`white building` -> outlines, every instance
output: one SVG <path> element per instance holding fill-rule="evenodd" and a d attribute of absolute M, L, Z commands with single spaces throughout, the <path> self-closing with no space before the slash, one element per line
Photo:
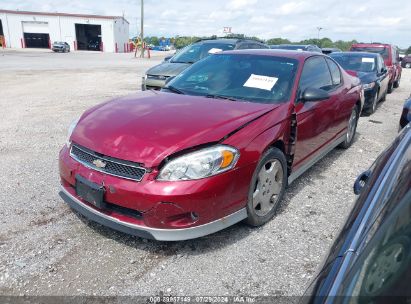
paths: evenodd
<path fill-rule="evenodd" d="M 6 47 L 11 48 L 49 48 L 54 41 L 62 41 L 67 42 L 70 46 L 71 50 L 98 50 L 106 52 L 125 52 L 128 50 L 129 32 L 129 23 L 124 17 L 118 16 L 105 16 L 59 13 L 49 13 L 20 11 L 0 10 L 0 36 L 4 37 Z"/>

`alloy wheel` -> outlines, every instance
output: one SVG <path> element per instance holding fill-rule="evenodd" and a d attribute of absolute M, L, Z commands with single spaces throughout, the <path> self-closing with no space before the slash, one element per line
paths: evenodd
<path fill-rule="evenodd" d="M 252 201 L 252 205 L 254 209 L 256 215 L 262 217 L 268 214 L 272 209 L 276 207 L 279 201 L 280 195 L 282 189 L 283 183 L 283 174 L 284 174 L 282 166 L 279 160 L 275 159 L 271 159 L 264 164 L 259 171 L 258 176 L 253 194 Z"/>

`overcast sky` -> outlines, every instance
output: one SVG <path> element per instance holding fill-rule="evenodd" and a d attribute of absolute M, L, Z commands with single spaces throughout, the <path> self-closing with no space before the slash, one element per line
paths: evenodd
<path fill-rule="evenodd" d="M 325 28 L 320 33 L 320 37 L 328 37 L 334 40 L 348 40 L 355 39 L 366 42 L 375 41 L 393 43 L 405 48 L 411 45 L 411 0 L 405 0 L 294 0 L 288 1 L 270 0 L 145 0 L 145 15 L 146 22 L 145 31 L 147 35 L 167 36 L 184 35 L 196 35 L 201 36 L 217 34 L 221 36 L 223 27 L 227 26 L 232 27 L 233 32 L 259 37 L 264 39 L 278 37 L 288 38 L 294 41 L 310 38 L 316 38 L 318 34 L 317 27 Z M 124 14 L 130 23 L 130 35 L 139 33 L 140 7 L 140 0 L 0 0 L 0 9 L 12 9 L 54 12 L 85 13 L 111 15 L 120 15 Z"/>

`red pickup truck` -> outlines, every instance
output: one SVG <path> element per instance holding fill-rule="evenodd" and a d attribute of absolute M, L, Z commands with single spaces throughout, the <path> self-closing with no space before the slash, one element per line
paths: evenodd
<path fill-rule="evenodd" d="M 358 43 L 352 45 L 350 51 L 354 51 L 367 52 L 377 53 L 381 54 L 384 59 L 384 62 L 387 67 L 389 74 L 390 79 L 388 89 L 388 93 L 392 92 L 393 88 L 398 88 L 400 84 L 401 78 L 402 68 L 400 63 L 399 52 L 397 47 L 393 45 L 389 44 L 375 43 Z"/>

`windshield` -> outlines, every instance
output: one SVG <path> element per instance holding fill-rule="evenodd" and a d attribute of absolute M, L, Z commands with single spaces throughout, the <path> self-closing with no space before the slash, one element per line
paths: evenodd
<path fill-rule="evenodd" d="M 170 62 L 177 63 L 193 63 L 198 61 L 212 54 L 223 51 L 229 50 L 233 50 L 236 46 L 234 44 L 220 43 L 197 43 L 190 45 L 183 49 L 179 52 L 172 58 Z"/>
<path fill-rule="evenodd" d="M 353 47 L 352 46 L 351 51 L 364 52 L 368 52 L 381 54 L 384 59 L 388 59 L 389 57 L 388 48 L 382 47 Z"/>
<path fill-rule="evenodd" d="M 369 56 L 367 57 L 366 55 L 362 56 L 343 56 L 345 55 L 333 56 L 331 53 L 331 57 L 336 61 L 346 70 L 351 70 L 359 72 L 365 72 L 367 73 L 376 71 L 376 58 Z"/>
<path fill-rule="evenodd" d="M 184 94 L 217 98 L 226 98 L 261 103 L 278 103 L 288 101 L 290 97 L 298 64 L 297 60 L 288 58 L 269 56 L 264 56 L 244 54 L 219 54 L 207 58 L 197 63 L 190 68 L 186 70 L 169 83 L 170 91 L 173 90 Z"/>

